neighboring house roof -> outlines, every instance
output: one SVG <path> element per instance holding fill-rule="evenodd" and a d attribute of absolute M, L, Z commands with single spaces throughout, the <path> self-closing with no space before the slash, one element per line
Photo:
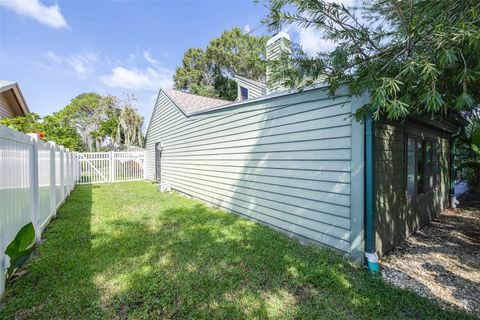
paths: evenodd
<path fill-rule="evenodd" d="M 183 92 L 178 90 L 170 89 L 161 89 L 183 112 L 188 115 L 215 108 L 223 106 L 232 103 L 232 101 L 224 100 L 215 98 L 207 97 L 189 93 Z"/>
<path fill-rule="evenodd" d="M 12 90 L 12 92 L 20 109 L 21 113 L 20 115 L 26 114 L 30 112 L 30 111 L 23 95 L 19 86 L 17 82 L 5 80 L 0 80 L 0 94 L 9 90 Z"/>

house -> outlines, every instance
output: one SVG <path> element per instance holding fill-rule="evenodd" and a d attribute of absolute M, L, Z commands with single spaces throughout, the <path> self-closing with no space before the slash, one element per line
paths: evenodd
<path fill-rule="evenodd" d="M 30 112 L 22 93 L 19 86 L 16 82 L 4 80 L 0 80 L 0 119 L 5 118 L 9 118 L 24 115 Z"/>
<path fill-rule="evenodd" d="M 366 100 L 368 96 L 349 98 L 344 90 L 340 89 L 334 98 L 327 96 L 327 86 L 320 84 L 302 91 L 286 90 L 277 84 L 265 85 L 237 76 L 239 98 L 233 102 L 200 96 L 170 89 L 160 90 L 146 135 L 146 178 L 170 186 L 175 190 L 295 236 L 304 241 L 317 243 L 339 251 L 359 263 L 364 263 L 365 253 L 373 269 L 377 267 L 376 259 L 391 250 L 400 241 L 439 214 L 449 203 L 451 137 L 458 131 L 458 124 L 417 117 L 398 121 L 385 120 L 357 122 L 350 117 Z M 270 40 L 266 52 L 277 52 L 289 42 L 288 35 L 280 34 Z"/>

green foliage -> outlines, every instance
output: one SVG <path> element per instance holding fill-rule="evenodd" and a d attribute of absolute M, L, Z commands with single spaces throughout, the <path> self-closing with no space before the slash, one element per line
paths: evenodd
<path fill-rule="evenodd" d="M 466 181 L 472 193 L 480 193 L 480 118 L 476 112 L 475 116 L 471 116 L 469 119 L 469 124 L 465 127 L 457 141 L 457 161 L 456 165 L 462 179 Z"/>
<path fill-rule="evenodd" d="M 276 30 L 290 24 L 318 31 L 319 37 L 334 42 L 338 47 L 332 52 L 321 51 L 314 56 L 309 56 L 298 46 L 294 46 L 293 55 L 284 58 L 276 65 L 273 81 L 282 81 L 285 86 L 301 88 L 320 80 L 330 85 L 330 95 L 334 94 L 341 84 L 346 84 L 350 96 L 371 93 L 371 101 L 356 115 L 359 119 L 369 111 L 377 118 L 382 114 L 393 120 L 413 114 L 430 114 L 445 117 L 459 113 L 468 114 L 478 106 L 480 99 L 480 4 L 477 0 L 448 0 L 438 1 L 422 0 L 416 1 L 408 0 L 388 1 L 378 0 L 368 1 L 351 9 L 333 1 L 315 0 L 269 0 L 269 16 L 264 21 L 270 28 Z"/>
<path fill-rule="evenodd" d="M 267 38 L 262 36 L 256 36 L 245 34 L 238 28 L 224 31 L 220 37 L 210 41 L 206 49 L 196 48 L 191 48 L 186 51 L 182 60 L 182 66 L 177 68 L 174 76 L 175 88 L 183 90 L 187 90 L 192 93 L 208 96 L 216 97 L 229 100 L 235 100 L 237 93 L 237 85 L 233 79 L 236 74 L 251 79 L 261 81 L 265 80 L 265 46 Z"/>
<path fill-rule="evenodd" d="M 30 133 L 38 131 L 39 127 L 39 120 L 42 118 L 38 114 L 34 113 L 29 113 L 22 116 L 12 118 L 8 118 L 0 119 L 0 124 L 4 125 L 8 127 L 24 133 Z"/>
<path fill-rule="evenodd" d="M 32 223 L 29 223 L 20 229 L 13 241 L 7 246 L 5 253 L 10 259 L 10 264 L 6 272 L 6 277 L 8 280 L 12 278 L 15 273 L 28 259 L 31 255 L 33 251 L 35 243 L 35 231 Z"/>
<path fill-rule="evenodd" d="M 137 111 L 134 106 L 136 99 L 133 95 L 126 95 L 122 99 L 111 95 L 104 96 L 97 93 L 90 92 L 81 94 L 75 98 L 66 106 L 61 111 L 42 117 L 35 113 L 30 113 L 20 117 L 1 119 L 0 123 L 18 131 L 25 133 L 43 132 L 45 136 L 44 140 L 53 141 L 73 151 L 103 151 L 123 149 L 134 145 L 143 146 L 144 140 L 142 129 L 144 119 Z"/>
<path fill-rule="evenodd" d="M 56 142 L 58 145 L 62 145 L 74 151 L 84 151 L 84 145 L 79 134 L 75 128 L 75 127 L 66 122 L 57 114 L 49 115 L 42 118 L 37 113 L 30 113 L 23 116 L 1 119 L 0 123 L 8 127 L 24 133 L 44 132 L 45 136 L 44 140 Z"/>
<path fill-rule="evenodd" d="M 132 145 L 142 146 L 144 139 L 142 129 L 144 119 L 138 113 L 134 106 L 136 99 L 133 95 L 126 95 L 122 98 L 109 95 L 104 96 L 93 92 L 81 94 L 72 100 L 58 115 L 63 121 L 76 128 L 80 134 L 83 142 L 90 151 L 99 151 L 128 148 Z"/>

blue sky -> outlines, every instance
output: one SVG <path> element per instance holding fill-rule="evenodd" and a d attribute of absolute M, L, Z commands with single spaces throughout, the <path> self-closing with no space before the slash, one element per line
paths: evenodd
<path fill-rule="evenodd" d="M 247 29 L 260 24 L 260 20 L 266 12 L 262 5 L 255 5 L 252 0 L 238 1 L 74 1 L 0 0 L 0 78 L 19 82 L 30 109 L 42 115 L 60 110 L 73 98 L 82 92 L 91 91 L 120 95 L 124 92 L 132 92 L 141 99 L 136 106 L 148 121 L 159 87 L 172 85 L 171 78 L 176 66 L 180 65 L 184 50 L 193 47 L 205 47 L 209 40 L 219 35 L 224 29 L 236 26 Z"/>
<path fill-rule="evenodd" d="M 60 110 L 73 98 L 83 92 L 92 91 L 107 94 L 121 95 L 125 92 L 133 93 L 140 98 L 137 104 L 138 109 L 148 122 L 159 88 L 172 86 L 172 74 L 181 61 L 184 51 L 191 47 L 205 47 L 209 40 L 220 35 L 223 30 L 237 26 L 247 31 L 260 25 L 260 20 L 268 13 L 262 4 L 255 4 L 252 0 L 194 1 L 135 1 L 91 0 L 87 1 L 71 0 L 58 1 L 44 0 L 0 0 L 0 79 L 18 81 L 31 111 L 44 115 Z M 307 51 L 314 52 L 325 45 L 314 31 L 294 29 L 289 31 Z M 268 34 L 265 28 L 259 28 L 255 34 Z"/>

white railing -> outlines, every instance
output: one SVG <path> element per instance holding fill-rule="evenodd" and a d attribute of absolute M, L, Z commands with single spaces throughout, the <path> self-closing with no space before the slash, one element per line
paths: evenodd
<path fill-rule="evenodd" d="M 79 184 L 88 184 L 114 182 L 141 180 L 144 180 L 144 152 L 93 152 L 89 153 L 78 153 L 79 161 L 80 173 Z"/>
<path fill-rule="evenodd" d="M 39 140 L 36 134 L 26 135 L 16 131 L 0 125 L 0 298 L 3 293 L 5 284 L 3 275 L 9 263 L 8 257 L 4 255 L 6 247 L 12 241 L 19 230 L 25 225 L 32 222 L 35 228 L 36 237 L 39 241 L 42 232 L 56 212 L 58 208 L 73 189 L 75 184 L 79 177 L 79 167 L 76 153 L 71 152 L 61 146 Z"/>

